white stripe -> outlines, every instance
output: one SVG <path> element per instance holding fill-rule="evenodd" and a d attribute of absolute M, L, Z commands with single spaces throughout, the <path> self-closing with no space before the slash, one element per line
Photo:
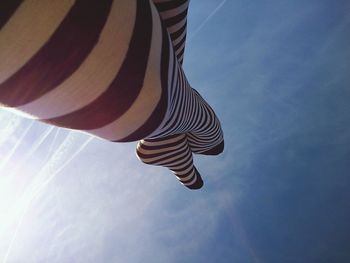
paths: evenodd
<path fill-rule="evenodd" d="M 167 168 L 171 169 L 175 169 L 176 170 L 180 163 L 181 163 L 185 160 L 184 159 L 188 158 L 188 160 L 181 166 L 186 166 L 192 163 L 193 163 L 192 153 L 188 152 L 188 155 L 182 159 L 179 160 L 174 163 L 172 163 L 168 165 L 167 164 Z"/>
<path fill-rule="evenodd" d="M 183 20 L 176 24 L 168 28 L 167 28 L 169 33 L 173 33 L 177 31 L 182 28 L 185 24 L 186 23 L 186 19 L 183 19 Z"/>
<path fill-rule="evenodd" d="M 132 1 L 123 4 L 121 1 L 114 1 L 110 14 L 104 27 L 101 33 L 100 38 L 97 44 L 76 72 L 64 81 L 63 83 L 41 97 L 25 105 L 19 107 L 20 110 L 31 113 L 41 119 L 48 119 L 64 115 L 79 109 L 92 102 L 106 90 L 117 74 L 121 66 L 127 52 L 133 29 L 136 12 L 136 2 Z"/>
<path fill-rule="evenodd" d="M 191 176 L 183 177 L 180 176 L 186 174 L 192 169 L 193 169 L 193 166 L 192 165 L 187 168 L 187 169 L 176 172 L 176 174 L 178 177 L 182 177 L 181 178 L 181 180 L 185 181 L 189 179 L 190 177 Z M 181 167 L 180 167 L 176 168 L 174 169 L 177 170 L 181 169 Z M 183 164 L 182 167 L 185 167 Z M 194 173 L 194 170 L 193 171 Z"/>
<path fill-rule="evenodd" d="M 183 42 L 181 46 L 177 49 L 176 54 L 177 57 L 178 55 L 182 50 L 185 46 L 185 42 Z"/>
<path fill-rule="evenodd" d="M 177 38 L 173 40 L 173 45 L 176 46 L 185 36 L 186 38 L 186 30 L 184 30 L 181 35 Z"/>
<path fill-rule="evenodd" d="M 151 48 L 148 61 L 147 68 L 144 80 L 144 84 L 138 96 L 131 107 L 129 108 L 127 112 L 115 121 L 98 129 L 88 130 L 87 132 L 108 140 L 119 140 L 126 137 L 136 130 L 143 124 L 144 124 L 151 115 L 156 107 L 160 99 L 162 90 L 161 85 L 161 71 L 160 66 L 161 62 L 162 32 L 160 20 L 158 13 L 153 4 L 151 5 L 152 15 L 152 25 L 153 23 L 152 33 Z"/>
<path fill-rule="evenodd" d="M 169 92 L 167 93 L 172 95 L 168 96 L 168 106 L 166 114 L 164 119 L 159 127 L 162 127 L 158 129 L 157 129 L 152 133 L 148 136 L 150 137 L 157 136 L 161 134 L 163 135 L 163 136 L 171 134 L 169 133 L 163 134 L 168 128 L 170 126 L 175 122 L 175 118 L 177 115 L 175 111 L 176 111 L 179 106 L 178 104 L 178 100 L 180 100 L 180 97 L 183 96 L 183 91 L 178 94 L 177 102 L 176 100 L 175 103 L 171 103 L 171 99 L 174 98 L 175 94 L 175 90 L 180 89 L 181 89 L 180 85 L 181 85 L 180 81 L 181 69 L 179 65 L 177 58 L 175 61 L 175 66 L 174 83 L 175 84 L 171 85 L 171 79 L 169 79 L 168 91 Z M 165 123 L 170 120 L 168 119 L 172 120 L 168 123 L 165 127 Z M 174 54 L 172 52 L 171 58 L 173 58 Z"/>
<path fill-rule="evenodd" d="M 163 20 L 164 19 L 165 19 L 173 17 L 185 11 L 188 7 L 188 2 L 183 3 L 181 6 L 180 6 L 176 8 L 168 10 L 161 12 L 160 13 L 160 14 Z"/>
<path fill-rule="evenodd" d="M 171 107 L 172 105 L 171 100 L 173 96 L 173 91 L 174 87 L 172 87 L 172 81 L 174 78 L 174 85 L 177 81 L 177 73 L 178 75 L 177 68 L 178 62 L 175 58 L 174 50 L 170 47 L 168 75 L 168 90 L 167 88 L 168 95 L 167 108 L 166 113 L 159 127 L 164 127 L 165 123 L 170 117 L 172 110 L 171 112 Z M 148 136 L 151 137 L 159 133 L 160 132 L 157 128 Z M 168 41 L 171 42 L 169 35 L 168 36 Z M 174 70 L 174 66 L 175 66 L 175 70 Z M 173 76 L 173 70 L 174 74 Z M 174 64 L 175 61 L 175 65 Z"/>
<path fill-rule="evenodd" d="M 184 147 L 181 148 L 179 148 L 171 152 L 165 153 L 159 156 L 147 158 L 148 157 L 142 158 L 143 161 L 148 163 L 152 162 L 159 163 L 165 162 L 167 163 L 172 161 L 170 160 L 175 160 L 181 156 L 185 156 L 189 151 L 183 152 L 185 153 L 180 154 L 180 152 L 184 150 Z M 175 154 L 177 153 L 179 154 L 175 156 L 167 159 L 165 160 L 159 160 L 173 155 Z M 185 147 L 187 147 L 187 142 L 185 141 L 186 146 Z"/>
<path fill-rule="evenodd" d="M 184 138 L 185 137 L 184 133 L 173 138 L 160 141 L 150 141 L 152 142 L 141 140 L 141 142 L 142 144 L 148 146 L 160 146 L 177 142 Z"/>
<path fill-rule="evenodd" d="M 172 162 L 177 162 L 178 159 L 182 159 L 180 160 L 182 161 L 187 158 L 191 158 L 188 156 L 192 153 L 189 150 L 182 153 L 179 153 L 178 154 L 179 150 L 178 151 L 174 151 L 172 154 L 174 154 L 178 153 L 176 156 L 174 156 L 170 158 L 168 158 L 171 154 L 167 154 L 162 156 L 149 158 L 142 158 L 141 160 L 146 163 L 153 163 L 156 165 L 164 165 L 169 166 L 169 165 L 173 166 Z M 164 159 L 165 160 L 160 160 L 160 159 Z"/>
<path fill-rule="evenodd" d="M 153 3 L 161 3 L 175 1 L 173 0 L 152 0 Z"/>
<path fill-rule="evenodd" d="M 70 9 L 74 2 L 73 0 L 57 1 L 44 1 L 26 0 L 20 5 L 16 11 L 5 25 L 0 32 L 0 84 L 2 83 L 20 69 L 35 54 L 50 37 L 54 32 Z"/>
<path fill-rule="evenodd" d="M 158 154 L 170 151 L 174 152 L 179 149 L 181 149 L 181 151 L 186 144 L 187 146 L 187 142 L 185 139 L 184 141 L 174 146 L 164 148 L 154 149 L 150 150 L 142 148 L 138 148 L 138 152 L 140 152 L 142 154 L 149 155 Z M 162 156 L 164 156 L 163 154 Z"/>
<path fill-rule="evenodd" d="M 177 102 L 175 102 L 177 105 L 177 109 L 176 107 L 172 113 L 171 118 L 171 119 L 167 126 L 163 127 L 162 128 L 157 134 L 162 134 L 162 136 L 172 135 L 178 133 L 182 133 L 184 132 L 181 128 L 184 122 L 188 121 L 187 115 L 191 114 L 180 109 L 180 107 L 185 106 L 186 102 L 185 103 L 180 105 L 179 102 L 180 98 Z M 174 126 L 171 128 L 169 127 Z"/>
<path fill-rule="evenodd" d="M 194 174 L 193 178 L 190 182 L 186 183 L 182 183 L 184 182 L 181 183 L 187 186 L 189 186 L 193 184 L 197 181 L 197 176 L 194 170 L 193 173 L 194 171 L 193 175 Z M 185 181 L 186 181 L 184 177 L 182 180 Z M 189 177 L 185 177 L 189 179 L 190 178 L 192 178 L 188 176 Z M 192 176 L 192 174 L 190 175 Z M 179 180 L 181 181 L 181 179 Z"/>
<path fill-rule="evenodd" d="M 178 57 L 179 62 L 183 63 L 184 54 L 182 54 L 182 55 L 179 59 Z"/>

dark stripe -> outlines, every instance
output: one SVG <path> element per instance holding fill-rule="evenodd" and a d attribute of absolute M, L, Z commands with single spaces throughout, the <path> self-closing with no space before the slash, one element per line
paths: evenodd
<path fill-rule="evenodd" d="M 174 134 L 174 135 L 165 136 L 160 138 L 156 137 L 158 138 L 149 138 L 145 139 L 145 141 L 150 142 L 164 142 L 162 141 L 173 139 L 178 137 L 179 136 L 178 134 Z"/>
<path fill-rule="evenodd" d="M 167 128 L 165 132 L 173 131 L 176 127 L 176 131 L 179 132 L 178 126 L 180 125 L 181 121 L 183 118 L 183 109 L 179 107 L 185 104 L 188 94 L 186 93 L 184 84 L 182 76 L 182 71 L 180 68 L 178 72 L 178 77 L 179 79 L 176 87 L 173 88 L 177 89 L 180 94 L 178 100 L 175 102 L 176 106 L 175 111 L 174 109 L 175 118 L 169 119 L 165 125 Z M 169 126 L 170 121 L 172 122 Z"/>
<path fill-rule="evenodd" d="M 161 155 L 159 156 L 160 158 L 156 159 L 157 160 L 150 161 L 148 156 L 147 154 L 143 154 L 139 152 L 137 152 L 137 155 L 141 158 L 143 162 L 148 163 L 165 166 L 172 166 L 176 161 L 177 160 L 181 160 L 187 156 L 188 156 L 189 152 L 190 151 L 188 146 L 184 146 L 181 150 L 181 148 L 176 150 L 173 154 L 161 158 L 161 157 Z M 173 158 L 174 157 L 178 157 L 178 159 L 174 160 L 169 160 Z"/>
<path fill-rule="evenodd" d="M 211 126 L 210 125 L 210 120 L 208 123 L 208 114 L 203 113 L 201 117 L 198 117 L 201 119 L 201 123 L 199 123 L 196 127 L 192 127 L 192 129 L 195 129 L 197 131 L 203 129 L 203 127 Z M 201 111 L 203 111 L 202 109 Z"/>
<path fill-rule="evenodd" d="M 176 146 L 182 143 L 183 143 L 184 139 L 185 141 L 186 139 L 185 135 L 184 137 L 177 141 L 160 145 L 150 145 L 142 144 L 141 148 L 145 150 L 153 150 L 165 149 L 171 147 Z M 164 139 L 164 141 L 168 141 L 168 139 Z M 178 134 L 177 137 L 179 136 Z"/>
<path fill-rule="evenodd" d="M 195 104 L 193 97 L 194 96 L 189 96 L 185 107 L 185 111 L 186 115 L 185 120 L 182 124 L 181 129 L 188 129 L 188 126 L 190 126 L 191 122 L 192 124 L 194 120 L 191 115 L 194 110 L 194 108 L 193 110 Z"/>
<path fill-rule="evenodd" d="M 186 40 L 186 37 L 182 38 L 180 42 L 174 46 L 174 49 L 176 53 L 182 45 Z"/>
<path fill-rule="evenodd" d="M 190 185 L 186 185 L 186 187 L 190 189 L 195 190 L 202 188 L 204 184 L 202 179 L 197 169 L 195 168 L 197 179 L 194 183 Z"/>
<path fill-rule="evenodd" d="M 185 158 L 188 158 L 185 160 L 188 160 L 193 157 L 192 156 L 190 152 L 188 145 L 187 147 L 184 147 L 182 151 L 177 150 L 174 154 L 158 159 L 156 161 L 158 165 L 169 166 L 174 166 L 174 165 L 176 162 Z M 174 160 L 169 160 L 172 159 L 174 157 L 178 157 L 176 156 L 181 156 L 176 159 Z M 183 154 L 186 156 L 182 156 Z"/>
<path fill-rule="evenodd" d="M 162 152 L 155 152 L 154 150 L 146 153 L 142 151 L 138 151 L 140 157 L 144 158 L 145 159 L 154 158 L 164 156 L 164 155 L 173 153 L 178 151 L 182 149 L 182 148 L 187 146 L 187 142 L 181 142 L 183 143 L 178 143 L 175 145 L 176 147 L 172 149 L 168 148 L 160 148 L 159 150 L 163 149 L 162 150 Z"/>
<path fill-rule="evenodd" d="M 22 2 L 22 0 L 1 0 L 0 3 L 0 31 L 4 25 L 5 25 L 12 15 L 16 10 Z"/>
<path fill-rule="evenodd" d="M 209 155 L 217 155 L 223 152 L 224 150 L 224 140 L 222 140 L 221 143 L 208 150 L 201 152 L 200 153 L 200 154 Z"/>
<path fill-rule="evenodd" d="M 161 142 L 162 142 L 170 140 L 178 137 L 178 134 L 174 134 L 172 135 L 166 136 L 153 138 L 149 138 L 145 139 L 146 142 L 150 142 L 151 143 L 156 142 L 154 143 Z"/>
<path fill-rule="evenodd" d="M 156 157 L 163 156 L 166 154 L 173 153 L 178 151 L 187 147 L 187 143 L 186 138 L 185 136 L 184 139 L 175 143 L 176 144 L 172 147 L 176 146 L 175 149 L 170 149 L 171 146 L 167 147 L 159 147 L 158 149 L 154 149 L 154 147 L 152 150 L 148 152 L 144 152 L 145 148 L 143 144 L 141 147 L 141 148 L 140 152 L 139 150 L 137 151 L 139 156 L 145 159 L 153 158 Z M 161 152 L 155 152 L 155 150 L 164 150 Z"/>
<path fill-rule="evenodd" d="M 170 27 L 174 25 L 179 23 L 185 19 L 186 19 L 187 15 L 187 10 L 186 10 L 181 13 L 167 19 L 163 20 L 165 25 L 169 28 Z"/>
<path fill-rule="evenodd" d="M 183 47 L 181 51 L 177 54 L 178 59 L 179 59 L 183 56 L 185 51 L 185 47 Z"/>
<path fill-rule="evenodd" d="M 171 9 L 175 9 L 185 3 L 189 1 L 187 0 L 180 0 L 174 1 L 175 0 L 171 1 L 158 3 L 155 3 L 156 6 L 159 12 L 161 12 L 166 11 Z"/>
<path fill-rule="evenodd" d="M 177 85 L 178 77 L 176 74 L 178 71 L 176 58 L 174 53 L 171 53 L 173 60 L 173 65 L 171 77 L 171 88 L 170 86 L 171 96 L 170 94 L 171 99 L 170 106 L 171 107 L 169 110 L 171 114 L 176 106 L 175 102 L 177 98 L 179 95 L 179 89 L 175 88 L 175 85 Z M 171 119 L 170 117 L 163 126 L 164 127 L 166 127 L 168 122 L 172 120 Z"/>
<path fill-rule="evenodd" d="M 152 16 L 150 7 L 147 0 L 139 0 L 137 6 L 135 26 L 133 32 L 128 51 L 119 72 L 106 91 L 99 97 L 95 101 L 76 111 L 66 115 L 44 121 L 60 126 L 76 129 L 85 130 L 96 129 L 112 122 L 124 114 L 130 107 L 137 97 L 143 85 L 150 49 L 152 34 Z"/>
<path fill-rule="evenodd" d="M 202 121 L 202 114 L 204 106 L 203 106 L 202 102 L 197 99 L 195 103 L 194 102 L 195 107 L 194 111 L 196 115 L 195 116 L 193 119 L 196 121 L 192 123 L 191 127 L 194 128 L 199 126 L 197 125 L 201 125 Z M 194 98 L 196 97 L 195 93 L 192 93 Z M 193 92 L 193 89 L 192 90 Z"/>
<path fill-rule="evenodd" d="M 187 180 L 183 180 L 182 177 L 178 176 L 180 179 L 178 180 L 184 184 L 187 184 L 191 182 L 193 179 L 194 181 L 195 176 L 195 172 L 193 175 L 194 176 L 189 177 L 191 178 Z M 186 174 L 188 175 L 191 173 Z"/>
<path fill-rule="evenodd" d="M 182 151 L 183 147 L 186 147 L 186 144 L 182 145 L 179 145 L 179 147 L 175 149 L 169 149 L 169 150 L 156 153 L 146 153 L 138 152 L 139 157 L 140 157 L 146 160 L 152 158 L 159 158 L 165 155 L 170 154 L 175 152 L 176 154 L 178 151 Z M 157 161 L 154 162 L 158 162 L 158 159 Z"/>
<path fill-rule="evenodd" d="M 193 172 L 194 172 L 194 168 L 193 168 L 191 169 L 190 170 L 190 171 L 182 175 L 178 175 L 180 174 L 176 173 L 176 176 L 179 177 L 180 181 L 184 183 L 188 183 L 193 180 L 193 179 L 195 175 L 195 173 L 193 174 L 194 175 L 189 178 L 191 179 L 185 180 L 182 179 L 188 176 Z"/>
<path fill-rule="evenodd" d="M 183 166 L 186 162 L 185 161 L 182 165 L 178 164 L 177 166 L 176 164 L 176 168 L 171 168 L 171 170 L 177 173 L 182 172 L 180 171 L 184 171 L 188 169 L 192 166 L 193 166 L 193 162 L 189 162 L 187 165 Z M 184 177 L 186 176 L 181 176 Z M 188 160 L 187 161 L 188 163 Z"/>
<path fill-rule="evenodd" d="M 166 166 L 172 169 L 174 171 L 175 171 L 173 167 L 176 166 L 174 167 L 179 167 L 184 165 L 185 163 L 189 162 L 189 165 L 193 165 L 193 163 L 192 154 L 188 155 L 184 157 L 179 158 L 175 160 L 173 160 Z M 178 161 L 181 160 L 181 161 L 179 164 Z M 176 163 L 178 164 L 175 164 Z"/>
<path fill-rule="evenodd" d="M 194 109 L 193 111 L 195 114 L 196 115 L 192 117 L 193 121 L 191 127 L 194 128 L 192 127 L 197 127 L 201 121 L 201 115 L 200 113 L 201 109 L 200 105 L 197 104 L 199 103 L 194 102 Z"/>
<path fill-rule="evenodd" d="M 135 131 L 128 136 L 118 141 L 121 142 L 127 142 L 139 140 L 144 138 L 148 135 L 152 133 L 161 123 L 165 115 L 167 109 L 168 93 L 168 79 L 170 47 L 170 43 L 166 29 L 162 25 L 162 37 L 161 74 L 161 84 L 162 92 L 161 97 L 155 109 L 151 115 L 146 122 Z"/>
<path fill-rule="evenodd" d="M 76 2 L 55 32 L 48 41 L 23 67 L 0 86 L 0 98 L 1 102 L 9 106 L 14 107 L 22 105 L 32 101 L 53 89 L 67 78 L 78 68 L 95 45 L 99 39 L 99 35 L 106 21 L 111 6 L 112 0 L 103 0 L 99 1 L 91 0 L 82 0 Z"/>
<path fill-rule="evenodd" d="M 181 156 L 177 155 L 176 154 L 176 159 L 174 159 L 170 160 L 165 158 L 160 164 L 166 167 L 170 168 L 177 167 L 177 165 L 180 165 L 190 161 L 193 164 L 192 154 L 189 149 L 188 152 L 184 152 L 184 151 L 181 153 Z M 183 154 L 184 154 L 183 157 L 182 154 Z"/>
<path fill-rule="evenodd" d="M 180 37 L 182 33 L 186 30 L 187 25 L 187 21 L 179 30 L 170 34 L 170 36 L 172 40 L 173 41 Z"/>

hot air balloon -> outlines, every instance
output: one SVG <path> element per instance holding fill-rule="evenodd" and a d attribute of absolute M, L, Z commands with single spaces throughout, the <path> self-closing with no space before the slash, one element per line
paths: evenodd
<path fill-rule="evenodd" d="M 218 119 L 213 110 L 197 91 L 190 86 L 182 67 L 185 46 L 188 4 L 189 0 L 67 0 L 55 1 L 54 0 L 0 1 L 0 105 L 23 112 L 39 120 L 56 126 L 83 131 L 95 136 L 114 142 L 124 142 L 139 141 L 136 151 L 138 158 L 146 164 L 159 165 L 169 168 L 183 185 L 191 189 L 200 189 L 203 184 L 201 177 L 193 162 L 192 153 L 199 154 L 216 155 L 222 152 L 224 147 L 223 133 Z"/>

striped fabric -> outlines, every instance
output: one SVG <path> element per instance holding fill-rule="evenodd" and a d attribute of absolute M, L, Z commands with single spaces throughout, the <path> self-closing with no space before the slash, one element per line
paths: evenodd
<path fill-rule="evenodd" d="M 126 142 L 140 140 L 137 149 L 137 155 L 145 163 L 164 166 L 172 170 L 180 181 L 189 188 L 196 189 L 203 185 L 197 169 L 193 166 L 192 153 L 217 154 L 223 150 L 223 137 L 219 122 L 214 112 L 195 90 L 190 87 L 181 67 L 184 55 L 188 4 L 188 0 L 98 0 L 28 0 L 24 1 L 12 0 L 0 1 L 0 105 L 26 113 L 39 120 L 61 127 L 83 131 L 104 139 L 117 142 Z"/>

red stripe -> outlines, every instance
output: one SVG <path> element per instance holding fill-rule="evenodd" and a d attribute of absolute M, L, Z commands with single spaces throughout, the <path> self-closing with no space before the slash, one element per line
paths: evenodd
<path fill-rule="evenodd" d="M 144 0 L 138 0 L 135 25 L 127 54 L 119 72 L 111 84 L 105 92 L 93 102 L 78 110 L 69 114 L 55 118 L 44 120 L 45 121 L 59 126 L 76 129 L 87 130 L 99 128 L 117 119 L 127 111 L 137 97 L 143 85 L 147 65 L 151 42 L 152 32 L 152 16 L 150 7 L 148 1 Z"/>
<path fill-rule="evenodd" d="M 16 10 L 22 2 L 22 0 L 1 0 L 0 3 L 0 30 L 5 25 L 12 15 Z"/>
<path fill-rule="evenodd" d="M 6 105 L 16 107 L 25 104 L 34 100 L 53 89 L 71 75 L 81 64 L 97 42 L 101 31 L 106 21 L 111 6 L 112 0 L 103 0 L 99 1 L 91 0 L 82 0 L 76 2 L 55 32 L 48 41 L 23 67 L 0 86 L 0 101 Z"/>

